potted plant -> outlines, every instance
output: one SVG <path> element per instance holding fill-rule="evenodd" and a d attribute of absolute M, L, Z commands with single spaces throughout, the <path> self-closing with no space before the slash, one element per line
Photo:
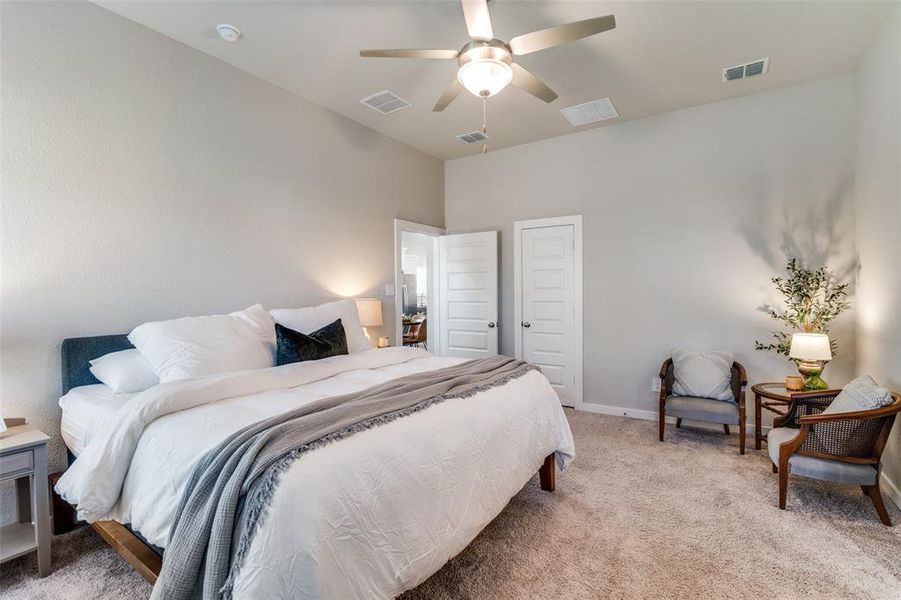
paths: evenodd
<path fill-rule="evenodd" d="M 783 298 L 785 306 L 784 310 L 778 310 L 772 306 L 768 307 L 768 314 L 774 319 L 781 322 L 788 330 L 771 331 L 772 341 L 766 343 L 755 341 L 756 350 L 774 351 L 791 359 L 797 366 L 798 361 L 790 357 L 790 351 L 792 334 L 796 332 L 805 333 L 828 334 L 829 324 L 851 305 L 847 299 L 849 283 L 838 283 L 833 274 L 824 266 L 814 269 L 801 266 L 793 257 L 787 264 L 788 277 L 775 276 L 771 280 Z M 837 355 L 837 344 L 835 338 L 829 337 L 832 356 Z"/>

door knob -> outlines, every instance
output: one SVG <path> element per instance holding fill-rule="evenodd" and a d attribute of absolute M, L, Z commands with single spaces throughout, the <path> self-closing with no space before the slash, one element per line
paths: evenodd
<path fill-rule="evenodd" d="M 496 327 L 496 323 L 494 322 L 489 322 L 488 325 L 489 328 L 494 328 Z"/>
<path fill-rule="evenodd" d="M 523 321 L 522 326 L 526 328 L 530 328 L 531 326 L 532 325 L 528 322 L 524 322 Z"/>

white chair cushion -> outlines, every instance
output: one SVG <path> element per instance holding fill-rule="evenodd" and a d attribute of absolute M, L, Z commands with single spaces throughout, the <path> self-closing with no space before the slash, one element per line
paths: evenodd
<path fill-rule="evenodd" d="M 789 470 L 791 474 L 815 479 L 843 483 L 863 485 L 873 485 L 879 472 L 875 467 L 793 454 L 789 459 Z M 774 428 L 767 434 L 768 451 L 770 458 L 775 465 L 779 466 L 779 447 L 784 443 L 798 436 L 799 430 L 792 428 Z"/>
<path fill-rule="evenodd" d="M 737 404 L 714 399 L 679 396 L 670 396 L 666 402 L 666 415 L 693 420 L 724 424 L 739 424 L 739 410 Z"/>
<path fill-rule="evenodd" d="M 732 352 L 694 351 L 675 349 L 672 354 L 674 369 L 674 381 L 672 390 L 675 395 L 726 401 L 735 401 L 731 386 L 731 370 L 734 358 Z"/>

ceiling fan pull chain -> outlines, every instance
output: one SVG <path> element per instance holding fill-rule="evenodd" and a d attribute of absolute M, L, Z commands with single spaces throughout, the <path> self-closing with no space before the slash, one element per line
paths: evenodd
<path fill-rule="evenodd" d="M 481 132 L 487 136 L 487 101 L 488 95 L 484 93 L 482 94 L 483 108 L 483 115 Z M 487 139 L 482 149 L 483 154 L 488 152 L 488 144 Z"/>

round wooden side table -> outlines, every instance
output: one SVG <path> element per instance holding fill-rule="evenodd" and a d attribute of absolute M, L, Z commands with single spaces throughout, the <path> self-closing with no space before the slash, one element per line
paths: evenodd
<path fill-rule="evenodd" d="M 803 390 L 796 391 L 788 390 L 782 381 L 754 384 L 751 389 L 754 394 L 755 410 L 755 449 L 760 450 L 765 437 L 761 435 L 762 408 L 781 416 L 787 413 L 793 394 L 803 393 Z"/>

